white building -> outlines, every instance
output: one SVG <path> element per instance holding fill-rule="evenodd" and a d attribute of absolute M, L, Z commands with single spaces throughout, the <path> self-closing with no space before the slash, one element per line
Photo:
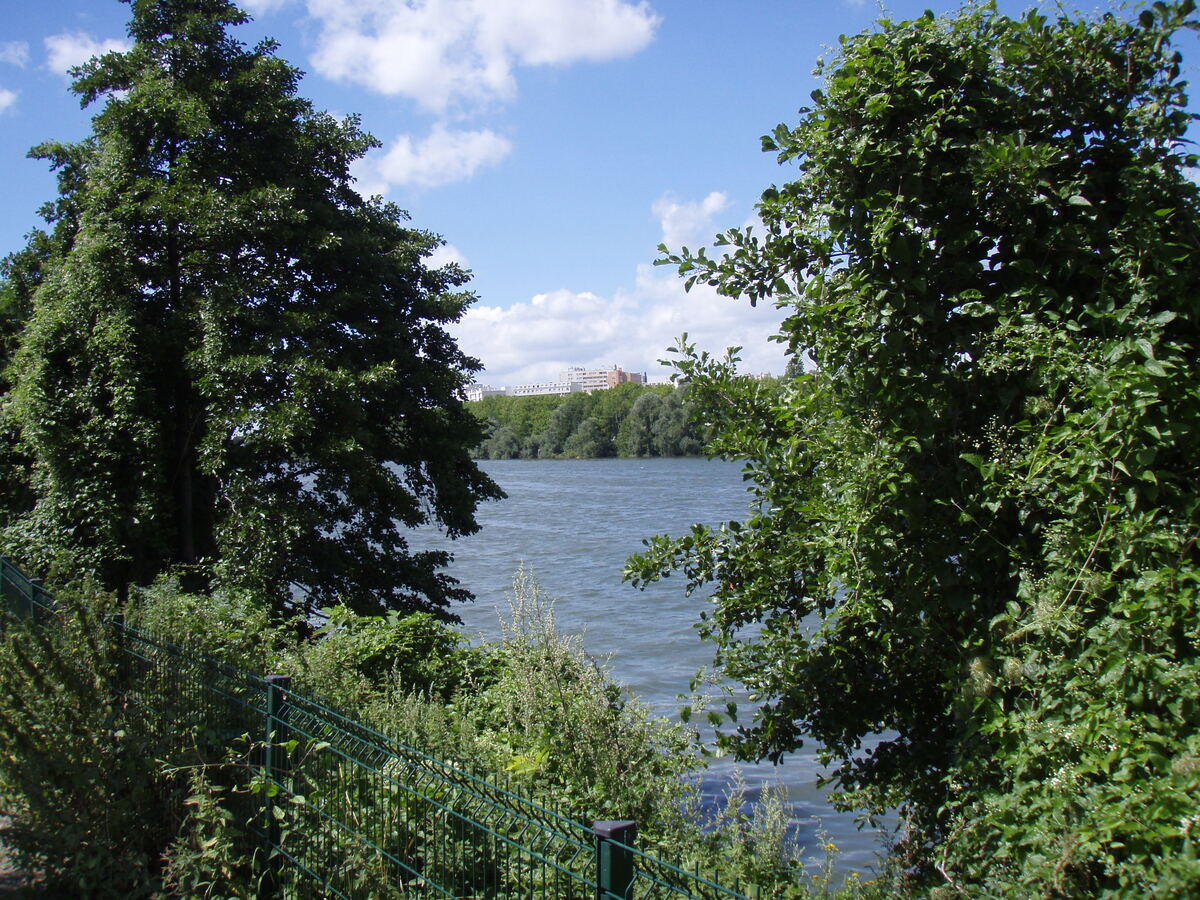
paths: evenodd
<path fill-rule="evenodd" d="M 576 366 L 570 367 L 563 372 L 561 377 L 563 381 L 578 382 L 585 391 L 605 390 L 626 382 L 645 383 L 646 377 L 644 373 L 635 373 L 627 372 L 613 364 L 609 369 L 588 369 Z"/>
<path fill-rule="evenodd" d="M 515 386 L 506 390 L 508 394 L 514 396 L 555 395 L 564 395 L 584 390 L 583 386 L 578 381 L 564 380 L 559 381 L 534 383 Z"/>
<path fill-rule="evenodd" d="M 502 395 L 506 393 L 506 387 L 495 388 L 489 385 L 478 384 L 476 383 L 468 386 L 465 390 L 465 394 L 467 402 L 480 401 L 484 396 Z"/>

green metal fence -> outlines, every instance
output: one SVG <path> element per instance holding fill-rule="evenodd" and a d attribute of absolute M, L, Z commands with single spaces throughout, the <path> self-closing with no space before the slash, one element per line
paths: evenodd
<path fill-rule="evenodd" d="M 534 800 L 514 788 L 419 751 L 352 718 L 320 698 L 293 690 L 286 675 L 256 675 L 128 626 L 117 616 L 112 623 L 112 637 L 122 652 L 121 688 L 127 705 L 140 711 L 149 727 L 161 729 L 164 738 L 189 735 L 205 758 L 223 767 L 242 805 L 235 811 L 256 844 L 261 897 L 364 898 L 414 897 L 632 900 L 678 898 L 749 900 L 741 893 L 637 849 L 634 822 L 582 822 Z M 21 621 L 53 627 L 55 599 L 9 561 L 0 556 L 0 588 L 7 611 Z M 231 755 L 240 747 L 247 754 L 239 766 Z"/>

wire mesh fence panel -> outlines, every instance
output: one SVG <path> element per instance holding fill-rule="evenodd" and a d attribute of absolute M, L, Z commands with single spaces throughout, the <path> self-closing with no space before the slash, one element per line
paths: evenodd
<path fill-rule="evenodd" d="M 282 822 L 280 849 L 318 889 L 314 896 L 372 897 L 381 896 L 576 898 L 595 896 L 593 839 L 586 826 L 491 782 L 379 734 L 321 702 L 293 692 L 282 711 L 291 750 L 286 768 L 271 775 Z"/>
<path fill-rule="evenodd" d="M 203 654 L 198 654 L 127 626 L 117 624 L 125 657 L 127 699 L 152 714 L 161 727 L 175 734 L 184 734 L 199 742 L 202 748 L 218 749 L 229 747 L 238 737 L 253 740 L 259 737 L 266 712 L 266 683 L 264 679 Z"/>
<path fill-rule="evenodd" d="M 28 578 L 20 569 L 5 558 L 0 557 L 0 594 L 3 598 L 7 611 L 18 618 L 40 624 L 44 623 L 54 611 L 54 599 L 37 580 Z"/>
<path fill-rule="evenodd" d="M 613 877 L 606 879 L 612 889 L 606 890 L 603 897 L 625 900 L 681 900 L 686 897 L 695 900 L 757 900 L 757 893 L 748 887 L 744 889 L 739 885 L 727 886 L 720 881 L 721 873 L 715 869 L 690 868 L 669 862 L 660 856 L 638 848 L 634 843 L 610 838 L 604 850 L 616 860 Z"/>

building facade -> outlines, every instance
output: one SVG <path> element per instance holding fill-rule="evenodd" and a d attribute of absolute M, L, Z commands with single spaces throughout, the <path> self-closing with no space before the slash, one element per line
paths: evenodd
<path fill-rule="evenodd" d="M 608 389 L 624 383 L 647 384 L 646 373 L 628 372 L 614 365 L 608 369 L 588 369 L 577 366 L 568 367 L 557 381 L 533 383 L 499 388 L 477 383 L 469 385 L 465 390 L 466 401 L 472 402 L 494 395 L 527 396 L 548 395 L 564 395 L 581 391 L 590 392 Z"/>
<path fill-rule="evenodd" d="M 478 401 L 487 396 L 500 395 L 504 395 L 507 391 L 505 387 L 495 388 L 489 385 L 477 384 L 468 385 L 465 391 L 465 397 L 468 402 Z"/>
<path fill-rule="evenodd" d="M 569 367 L 561 376 L 564 381 L 578 382 L 585 391 L 603 390 L 628 382 L 645 384 L 646 380 L 645 373 L 627 372 L 613 364 L 609 369 L 587 369 L 583 367 Z"/>
<path fill-rule="evenodd" d="M 512 396 L 557 395 L 564 395 L 584 390 L 580 383 L 567 380 L 561 380 L 554 382 L 544 382 L 519 385 L 507 389 L 507 393 Z"/>

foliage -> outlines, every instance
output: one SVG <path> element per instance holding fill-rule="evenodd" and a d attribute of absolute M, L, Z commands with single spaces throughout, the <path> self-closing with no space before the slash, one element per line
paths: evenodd
<path fill-rule="evenodd" d="M 801 861 L 804 848 L 797 846 L 784 794 L 767 790 L 752 804 L 742 784 L 733 785 L 724 803 L 704 811 L 696 778 L 707 762 L 695 730 L 657 717 L 610 679 L 603 667 L 587 655 L 578 636 L 564 635 L 556 628 L 552 605 L 531 573 L 522 568 L 515 578 L 499 645 L 484 646 L 494 657 L 494 680 L 458 693 L 449 704 L 414 694 L 397 681 L 393 693 L 368 706 L 364 715 L 381 729 L 482 772 L 502 772 L 537 800 L 585 820 L 633 818 L 639 822 L 639 844 L 649 851 L 730 883 L 754 884 L 764 897 L 803 898 L 830 888 L 830 870 L 809 871 Z M 872 896 L 871 889 L 851 882 L 841 896 Z M 822 847 L 819 855 L 829 861 L 830 848 Z"/>
<path fill-rule="evenodd" d="M 73 88 L 85 106 L 103 101 L 89 138 L 75 145 L 48 143 L 32 151 L 59 172 L 60 198 L 45 209 L 53 234 L 34 233 L 29 248 L 9 260 L 0 297 L 0 323 L 27 319 L 8 366 L 5 421 L 29 459 L 34 502 L 3 532 L 6 544 L 39 570 L 88 575 L 121 592 L 178 566 L 189 586 L 246 589 L 283 609 L 297 584 L 307 610 L 341 602 L 360 611 L 423 610 L 439 614 L 467 593 L 443 572 L 446 552 L 409 552 L 404 529 L 434 521 L 451 537 L 475 531 L 475 503 L 501 493 L 467 456 L 483 433 L 461 403 L 463 385 L 479 363 L 461 353 L 445 330 L 473 300 L 458 266 L 430 269 L 424 261 L 441 239 L 408 226 L 400 208 L 355 193 L 348 166 L 376 143 L 352 118 L 338 122 L 295 94 L 300 72 L 276 57 L 272 41 L 248 49 L 227 33 L 248 18 L 227 0 L 174 3 L 133 0 L 129 51 L 108 53 L 78 68 Z"/>
<path fill-rule="evenodd" d="M 360 616 L 343 608 L 333 608 L 325 625 L 318 629 L 312 641 L 299 645 L 277 661 L 277 667 L 290 672 L 316 693 L 334 698 L 349 709 L 359 709 L 399 685 L 406 691 L 441 701 L 451 699 L 465 682 L 477 683 L 487 680 L 489 664 L 481 651 L 468 647 L 461 633 L 425 612 L 402 616 L 395 612 L 382 616 Z"/>
<path fill-rule="evenodd" d="M 532 574 L 521 568 L 514 579 L 510 616 L 503 622 L 496 681 L 478 697 L 492 757 L 506 771 L 536 781 L 566 807 L 586 817 L 600 819 L 634 818 L 651 830 L 679 814 L 684 788 L 679 776 L 699 769 L 703 763 L 694 734 L 652 717 L 647 709 L 620 689 L 584 651 L 580 638 L 558 632 L 551 605 Z"/>
<path fill-rule="evenodd" d="M 183 801 L 186 811 L 181 829 L 164 854 L 163 884 L 169 896 L 193 898 L 219 898 L 223 900 L 251 900 L 259 895 L 254 874 L 254 860 L 246 858 L 246 844 L 241 822 L 228 807 L 228 789 L 212 777 L 207 766 L 196 766 L 189 773 L 189 795 Z"/>
<path fill-rule="evenodd" d="M 82 896 L 258 896 L 262 844 L 245 830 L 278 820 L 282 845 L 353 896 L 381 896 L 397 872 L 378 850 L 433 866 L 434 878 L 478 884 L 482 873 L 541 896 L 523 864 L 496 853 L 496 840 L 473 828 L 454 827 L 437 797 L 449 785 L 437 779 L 424 799 L 398 787 L 412 778 L 411 760 L 362 766 L 326 741 L 291 739 L 274 747 L 288 756 L 287 776 L 277 781 L 262 770 L 264 744 L 245 733 L 240 701 L 208 703 L 200 682 L 216 663 L 197 649 L 225 627 L 242 636 L 264 611 L 232 602 L 194 627 L 195 599 L 165 580 L 137 598 L 138 625 L 154 624 L 184 643 L 185 655 L 154 658 L 147 645 L 123 658 L 91 608 L 113 606 L 93 598 L 40 630 L 9 621 L 0 657 L 29 642 L 50 648 L 31 663 L 4 668 L 0 684 L 16 701 L 0 771 L 4 801 L 39 854 L 25 857 L 48 867 L 51 888 Z M 643 823 L 638 842 L 651 853 L 668 856 L 727 884 L 737 878 L 776 898 L 803 898 L 828 884 L 828 871 L 809 878 L 799 859 L 782 794 L 767 796 L 752 806 L 736 784 L 726 805 L 704 819 L 695 781 L 680 778 L 704 764 L 693 734 L 653 717 L 611 682 L 575 639 L 556 632 L 551 609 L 531 576 L 520 574 L 502 644 L 475 650 L 459 646 L 453 628 L 424 614 L 390 620 L 338 611 L 325 635 L 273 651 L 275 666 L 292 669 L 306 652 L 324 654 L 302 677 L 319 677 L 341 663 L 359 665 L 366 679 L 391 690 L 361 691 L 350 677 L 331 686 L 364 705 L 354 715 L 505 787 L 583 819 L 634 815 Z M 431 671 L 445 670 L 455 656 L 477 663 L 487 654 L 486 677 L 464 679 L 447 695 L 414 690 L 411 673 L 428 653 Z M 65 799 L 45 785 L 76 784 L 70 804 L 52 822 L 26 813 Z M 78 833 L 99 819 L 124 839 L 77 846 Z M 370 822 L 371 842 L 356 830 L 329 829 L 327 811 L 343 822 Z M 284 866 L 285 891 L 301 889 L 297 868 Z M 53 861 L 67 856 L 78 872 L 60 873 Z M 48 738 L 36 745 L 19 737 L 31 733 Z M 852 884 L 844 896 L 872 896 Z M 122 792 L 106 790 L 107 779 L 122 783 Z"/>
<path fill-rule="evenodd" d="M 281 653 L 296 644 L 298 636 L 290 624 L 248 592 L 234 589 L 221 589 L 205 595 L 186 592 L 176 577 L 163 575 L 151 585 L 135 592 L 125 611 L 126 621 L 130 627 L 165 638 L 176 644 L 250 671 L 269 671 Z"/>
<path fill-rule="evenodd" d="M 154 760 L 161 747 L 123 710 L 112 687 L 118 675 L 118 657 L 101 619 L 105 607 L 92 610 L 87 603 L 71 600 L 46 626 L 32 628 L 3 611 L 0 638 L 0 800 L 15 820 L 5 837 L 23 868 L 41 873 L 44 889 L 52 895 L 125 898 L 147 896 L 153 887 L 159 852 L 170 833 L 169 817 L 146 814 L 160 807 L 171 788 L 158 780 Z"/>
<path fill-rule="evenodd" d="M 686 251 L 665 257 L 688 280 L 789 308 L 781 338 L 816 364 L 772 392 L 736 376 L 736 357 L 714 358 L 683 342 L 677 368 L 714 431 L 713 453 L 745 460 L 754 505 L 746 522 L 653 541 L 628 574 L 642 581 L 682 568 L 692 588 L 714 585 L 714 605 L 702 624 L 729 672 L 762 704 L 730 741 L 746 756 L 779 758 L 811 736 L 834 763 L 841 803 L 872 813 L 900 806 L 910 828 L 898 851 L 916 886 L 937 886 L 937 896 L 1193 896 L 1200 882 L 1195 811 L 1200 802 L 1200 611 L 1196 582 L 1200 507 L 1194 437 L 1200 424 L 1200 204 L 1182 145 L 1190 121 L 1173 34 L 1195 25 L 1193 2 L 1156 3 L 1133 18 L 1008 17 L 984 3 L 947 18 L 923 17 L 845 39 L 797 126 L 779 126 L 763 146 L 799 169 L 796 181 L 764 191 L 759 211 L 765 231 L 732 230 L 718 236 L 719 255 Z"/>
<path fill-rule="evenodd" d="M 467 405 L 469 410 L 488 426 L 489 436 L 475 449 L 479 458 L 579 458 L 679 456 L 698 455 L 703 449 L 701 429 L 693 419 L 685 387 L 625 383 L 606 390 L 557 396 L 519 396 L 493 395 Z"/>

